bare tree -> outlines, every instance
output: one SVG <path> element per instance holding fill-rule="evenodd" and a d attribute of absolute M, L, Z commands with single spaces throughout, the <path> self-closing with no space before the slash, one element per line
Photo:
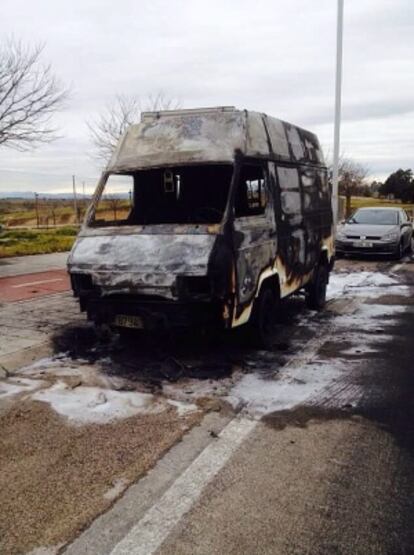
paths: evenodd
<path fill-rule="evenodd" d="M 369 173 L 368 167 L 347 157 L 341 156 L 339 161 L 338 176 L 338 184 L 339 194 L 345 196 L 346 201 L 345 212 L 347 218 L 351 213 L 351 200 L 352 196 L 361 195 L 365 192 L 364 185 L 365 180 Z M 332 163 L 328 163 L 328 169 L 330 180 L 332 182 Z"/>
<path fill-rule="evenodd" d="M 116 147 L 120 138 L 129 126 L 139 122 L 141 111 L 153 111 L 175 109 L 179 108 L 179 102 L 167 97 L 161 91 L 155 95 L 150 95 L 143 104 L 138 97 L 131 96 L 117 95 L 113 101 L 101 112 L 96 119 L 87 122 L 93 144 L 95 148 L 96 156 L 100 161 L 107 162 L 110 158 Z"/>
<path fill-rule="evenodd" d="M 115 221 L 117 221 L 117 213 L 122 204 L 122 202 L 121 198 L 114 196 L 116 195 L 110 195 L 112 196 L 107 196 L 107 200 L 110 208 L 113 210 L 114 220 Z"/>
<path fill-rule="evenodd" d="M 0 144 L 20 150 L 25 150 L 43 142 L 49 142 L 56 138 L 56 129 L 51 124 L 51 117 L 62 104 L 66 98 L 68 94 L 54 75 L 50 65 L 41 64 L 41 55 L 44 48 L 43 44 L 32 47 L 24 46 L 21 42 L 10 39 L 0 44 Z"/>

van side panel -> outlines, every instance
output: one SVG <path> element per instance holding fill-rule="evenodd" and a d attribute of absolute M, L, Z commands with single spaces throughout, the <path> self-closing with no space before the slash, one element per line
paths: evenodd
<path fill-rule="evenodd" d="M 290 166 L 279 164 L 270 163 L 270 173 L 274 177 L 276 190 L 275 212 L 278 235 L 278 249 L 277 266 L 280 277 L 281 293 L 282 297 L 287 295 L 306 284 L 312 276 L 313 269 L 319 261 L 322 251 L 328 248 L 330 244 L 328 240 L 332 235 L 332 216 L 330 194 L 325 169 L 307 165 Z M 332 257 L 332 249 L 329 247 L 328 257 Z"/>
<path fill-rule="evenodd" d="M 267 278 L 276 278 L 279 283 L 281 298 L 286 297 L 306 285 L 313 278 L 313 272 L 320 260 L 321 256 L 326 256 L 327 261 L 331 262 L 333 255 L 333 238 L 331 198 L 326 169 L 322 167 L 308 164 L 292 164 L 268 162 L 268 189 L 270 197 L 268 206 L 273 212 L 273 218 L 267 217 L 267 230 L 256 221 L 252 217 L 241 223 L 235 220 L 234 224 L 235 230 L 241 232 L 242 241 L 235 248 L 237 263 L 238 295 L 232 326 L 236 327 L 248 322 L 253 308 L 254 299 L 258 296 L 262 284 Z M 257 225 L 260 229 L 261 235 L 253 236 Z"/>

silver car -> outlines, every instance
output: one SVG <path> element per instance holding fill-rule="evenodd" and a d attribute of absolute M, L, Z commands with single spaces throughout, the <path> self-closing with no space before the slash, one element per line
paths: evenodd
<path fill-rule="evenodd" d="M 407 252 L 411 252 L 413 232 L 413 227 L 405 211 L 400 208 L 383 208 L 371 207 L 358 209 L 351 217 L 338 227 L 336 237 L 336 257 L 346 254 L 387 254 L 399 259 Z"/>

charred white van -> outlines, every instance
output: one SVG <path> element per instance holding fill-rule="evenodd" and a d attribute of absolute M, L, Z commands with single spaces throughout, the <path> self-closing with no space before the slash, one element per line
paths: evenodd
<path fill-rule="evenodd" d="M 281 299 L 303 289 L 311 308 L 322 309 L 334 254 L 332 207 L 326 169 L 318 139 L 314 134 L 264 114 L 227 107 L 216 108 L 143 113 L 141 123 L 131 126 L 122 138 L 98 185 L 81 230 L 67 262 L 73 289 L 89 319 L 114 326 L 153 330 L 161 328 L 193 326 L 215 326 L 227 329 L 248 324 L 261 342 L 266 342 Z"/>

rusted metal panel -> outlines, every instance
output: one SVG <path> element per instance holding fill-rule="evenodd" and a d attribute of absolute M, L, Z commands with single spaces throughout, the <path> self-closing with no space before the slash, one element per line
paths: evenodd
<path fill-rule="evenodd" d="M 103 295 L 147 293 L 159 295 L 166 298 L 174 298 L 172 287 L 178 275 L 197 276 L 207 275 L 209 257 L 216 237 L 208 234 L 144 234 L 115 234 L 112 230 L 111 234 L 89 236 L 84 233 L 78 238 L 68 261 L 71 273 L 86 273 L 92 276 L 92 284 L 99 286 Z"/>
<path fill-rule="evenodd" d="M 172 302 L 203 299 L 221 313 L 222 321 L 226 327 L 234 327 L 247 322 L 263 282 L 271 277 L 278 286 L 282 297 L 289 295 L 308 283 L 322 255 L 330 263 L 334 253 L 331 200 L 323 157 L 317 137 L 308 131 L 257 112 L 240 111 L 227 108 L 144 113 L 140 124 L 132 126 L 122 139 L 99 184 L 81 232 L 69 258 L 69 270 L 75 276 L 88 276 L 94 301 L 121 297 L 121 301 L 129 296 Z M 134 225 L 120 225 L 98 228 L 93 226 L 94 214 L 109 174 L 143 172 L 156 174 L 161 169 L 175 167 L 174 174 L 187 168 L 197 169 L 216 164 L 230 164 L 227 203 L 220 220 L 195 225 L 188 219 L 172 224 L 136 221 Z M 245 164 L 263 168 L 266 201 L 263 212 L 246 216 L 239 214 L 237 192 L 241 182 L 241 171 Z M 253 176 L 248 183 L 257 183 L 262 180 Z M 202 180 L 207 188 L 211 178 Z"/>
<path fill-rule="evenodd" d="M 119 172 L 135 169 L 195 163 L 233 162 L 236 150 L 245 156 L 272 158 L 288 161 L 303 161 L 324 163 L 318 140 L 313 134 L 284 122 L 257 112 L 228 108 L 224 109 L 189 110 L 160 112 L 144 115 L 140 124 L 132 125 L 125 134 L 108 165 L 108 171 Z"/>
<path fill-rule="evenodd" d="M 233 162 L 235 149 L 244 150 L 245 136 L 245 123 L 246 117 L 244 112 L 237 111 L 227 112 L 215 111 L 203 113 L 194 113 L 149 119 L 144 119 L 141 123 L 130 127 L 121 141 L 108 166 L 108 170 L 117 172 L 126 170 L 196 163 Z"/>

